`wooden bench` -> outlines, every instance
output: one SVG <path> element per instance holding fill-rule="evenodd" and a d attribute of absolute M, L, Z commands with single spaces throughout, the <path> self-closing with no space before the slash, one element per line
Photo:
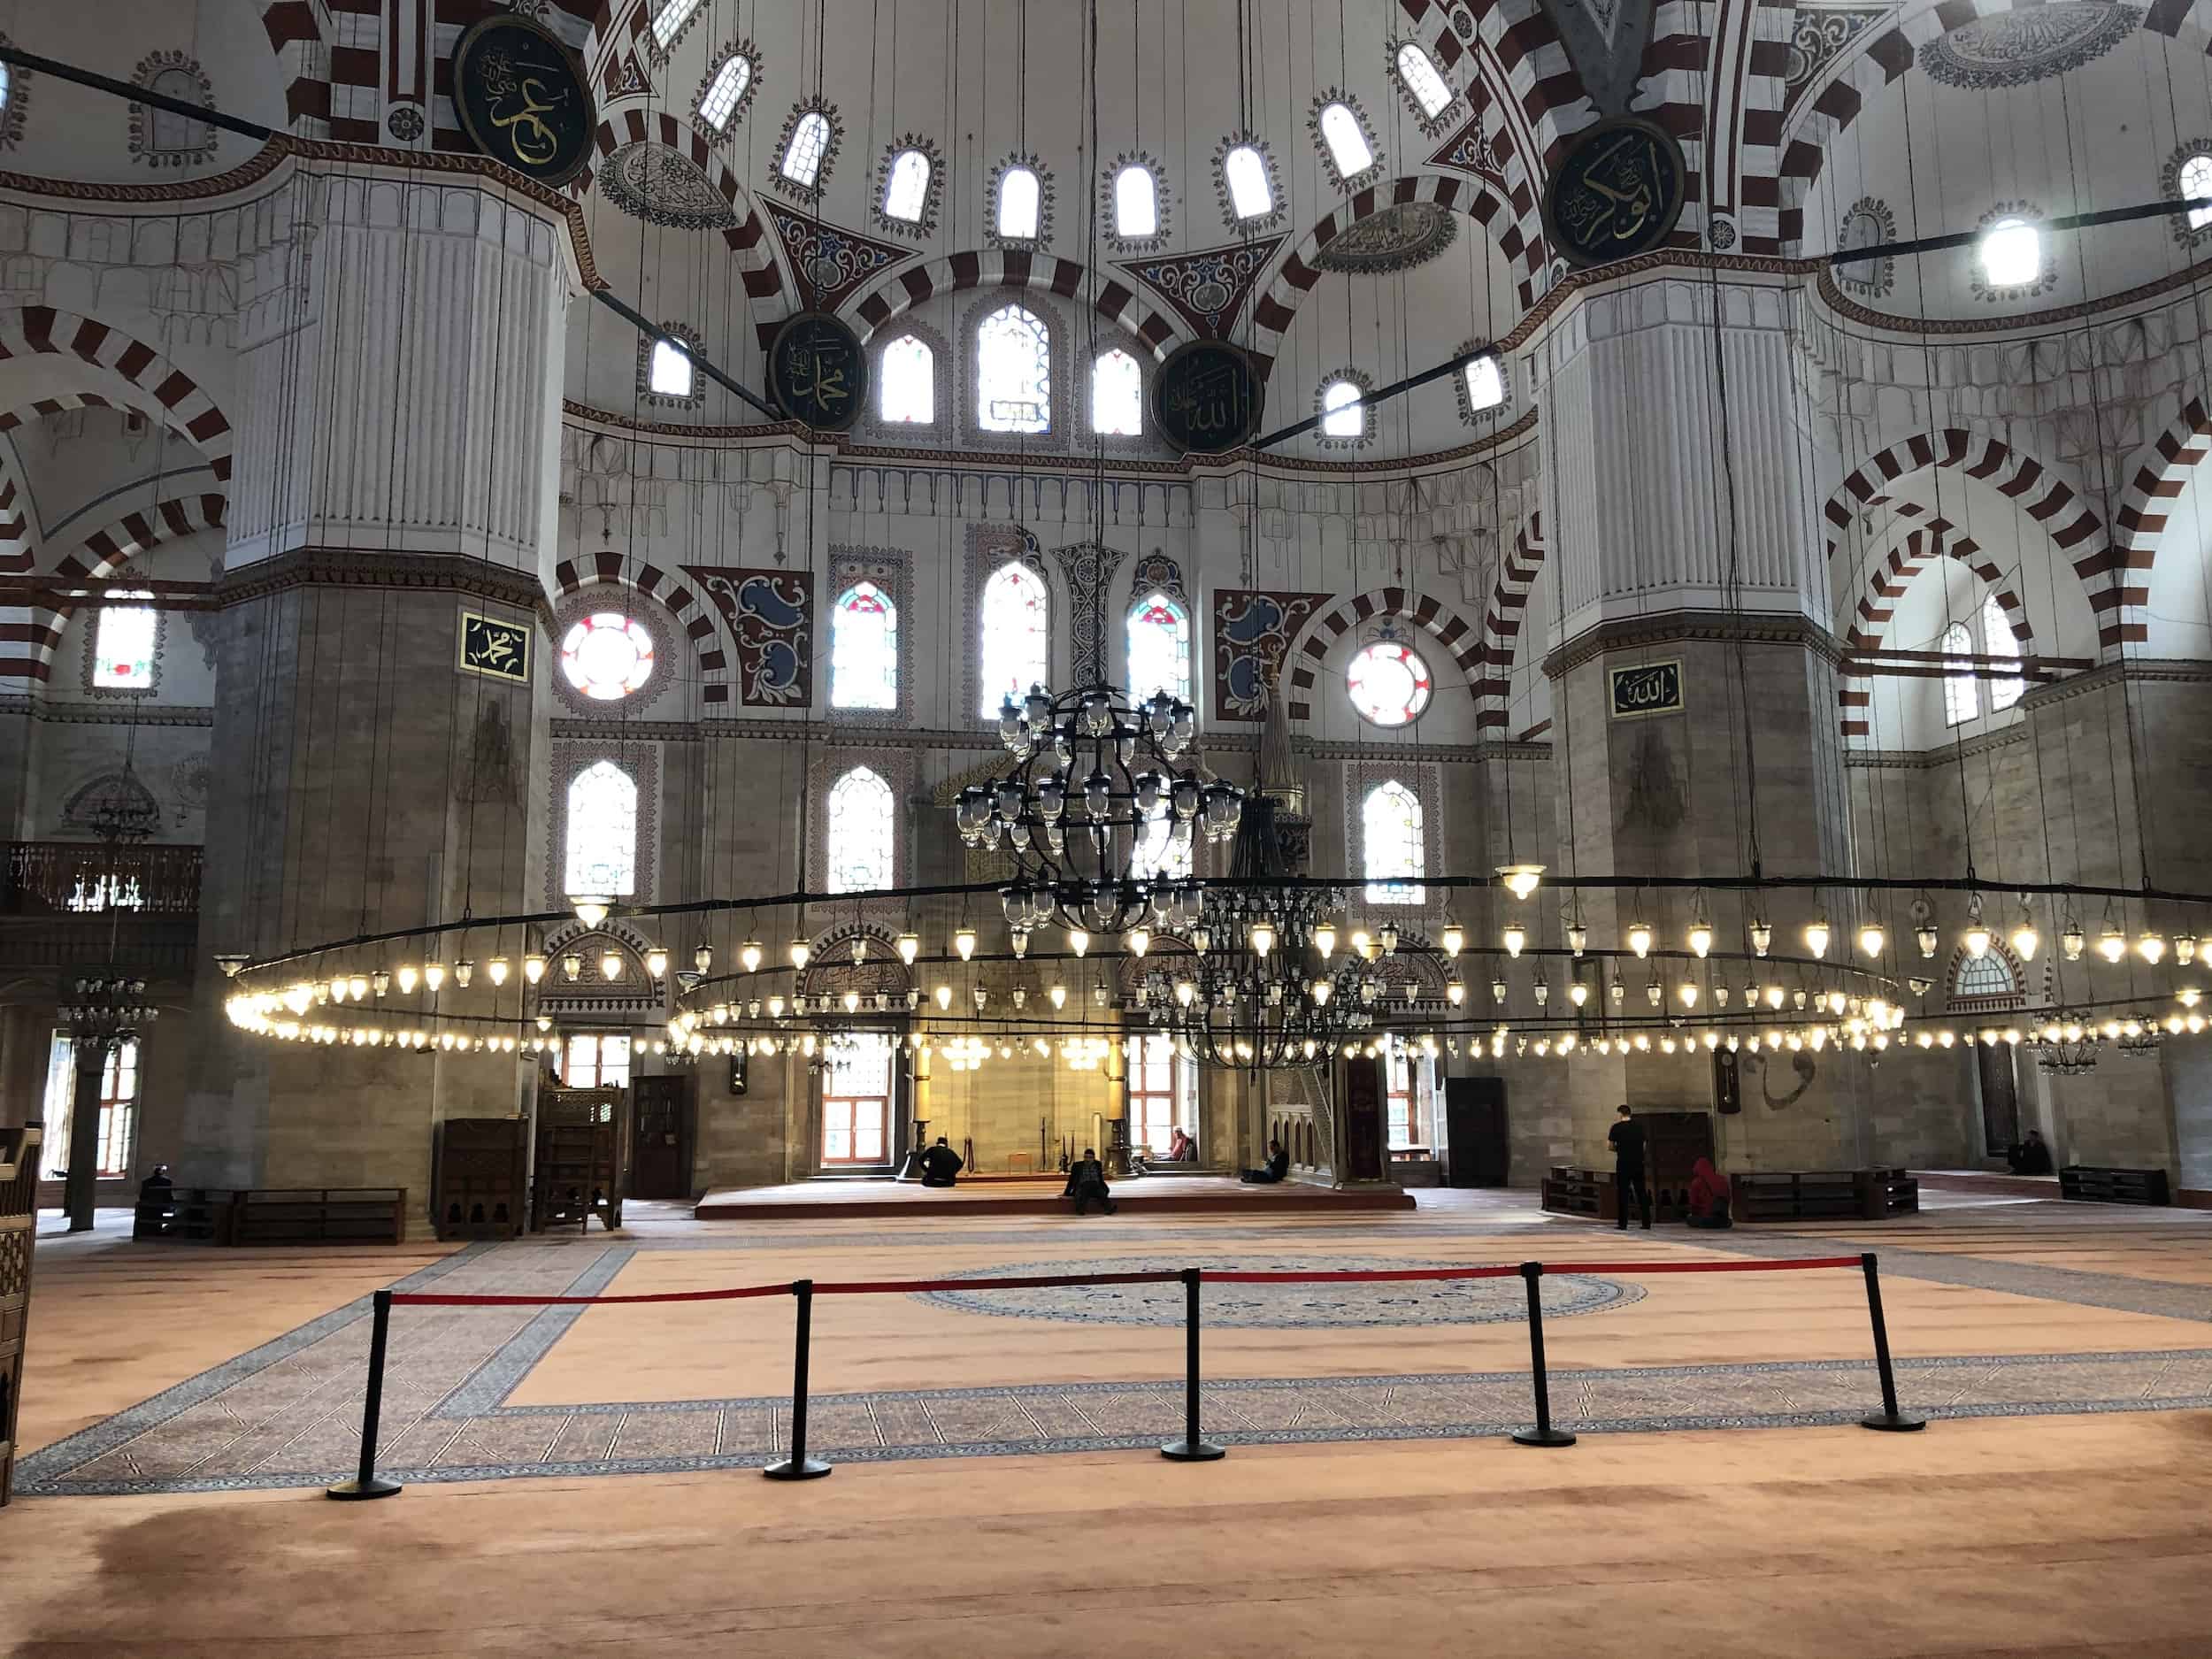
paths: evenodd
<path fill-rule="evenodd" d="M 2061 1195 L 2066 1199 L 2116 1203 L 2164 1206 L 2170 1202 L 2168 1172 L 2162 1169 L 2131 1169 L 2069 1165 L 2060 1171 Z"/>
<path fill-rule="evenodd" d="M 399 1244 L 405 1234 L 406 1188 L 374 1189 L 262 1189 L 240 1191 L 232 1195 L 230 1242 L 240 1244 L 357 1243 Z"/>
<path fill-rule="evenodd" d="M 1731 1177 L 1733 1218 L 1741 1223 L 1853 1219 L 1878 1220 L 1918 1211 L 1918 1186 L 1909 1173 L 1900 1169 L 1881 1168 L 1858 1171 L 1749 1172 Z"/>

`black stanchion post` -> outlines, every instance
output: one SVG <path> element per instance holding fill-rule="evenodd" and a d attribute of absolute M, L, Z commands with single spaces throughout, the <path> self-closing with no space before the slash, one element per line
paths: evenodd
<path fill-rule="evenodd" d="M 1164 1443 L 1161 1448 L 1162 1455 L 1176 1461 L 1213 1461 L 1225 1456 L 1224 1448 L 1203 1441 L 1201 1432 L 1201 1269 L 1187 1268 L 1180 1272 L 1187 1294 L 1187 1359 L 1185 1434 L 1182 1439 Z"/>
<path fill-rule="evenodd" d="M 795 1348 L 793 1398 L 790 1425 L 789 1453 L 786 1460 L 766 1466 L 763 1471 L 769 1479 L 798 1480 L 824 1477 L 833 1471 L 830 1465 L 807 1456 L 806 1424 L 808 1404 L 812 1280 L 803 1279 L 793 1282 L 792 1292 L 795 1299 Z"/>
<path fill-rule="evenodd" d="M 1907 1432 L 1924 1429 L 1926 1419 L 1905 1415 L 1900 1412 L 1893 1364 L 1880 1294 L 1875 1253 L 1868 1252 L 1861 1255 L 1884 1407 L 1882 1415 L 1862 1419 L 1862 1425 L 1874 1431 Z"/>
<path fill-rule="evenodd" d="M 1540 1302 L 1540 1281 L 1544 1270 L 1540 1262 L 1522 1263 L 1519 1271 L 1526 1285 L 1533 1394 L 1536 1419 L 1533 1428 L 1515 1432 L 1511 1438 L 1518 1443 L 1531 1446 L 1558 1447 L 1574 1444 L 1577 1436 L 1552 1426 Z"/>
<path fill-rule="evenodd" d="M 393 1292 L 380 1288 L 373 1295 L 373 1317 L 358 1466 L 356 1478 L 326 1488 L 326 1496 L 335 1501 L 362 1501 L 392 1495 L 403 1489 L 399 1483 L 378 1477 L 375 1472 L 382 1391 Z"/>

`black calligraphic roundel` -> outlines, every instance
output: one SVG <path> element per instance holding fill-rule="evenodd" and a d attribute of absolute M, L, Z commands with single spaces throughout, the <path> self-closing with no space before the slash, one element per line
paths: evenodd
<path fill-rule="evenodd" d="M 1256 434 L 1263 410 L 1264 388 L 1249 356 L 1238 347 L 1217 340 L 1187 342 L 1169 355 L 1154 376 L 1151 398 L 1154 426 L 1169 446 L 1185 453 L 1219 454 L 1240 448 Z"/>
<path fill-rule="evenodd" d="M 592 152 L 596 118 L 595 104 L 578 63 L 559 39 L 535 20 L 511 12 L 495 12 L 467 29 L 452 57 L 452 98 L 466 134 L 480 151 L 542 185 L 564 186 L 583 170 Z"/>
<path fill-rule="evenodd" d="M 1604 121 L 1578 136 L 1554 173 L 1543 198 L 1546 228 L 1556 250 L 1573 266 L 1585 268 L 1640 255 L 1663 245 L 1673 230 L 1686 198 L 1686 169 L 1680 148 L 1671 135 L 1647 119 L 1624 116 Z"/>
<path fill-rule="evenodd" d="M 857 335 L 847 323 L 825 312 L 803 312 L 787 320 L 778 332 L 769 352 L 768 388 L 771 401 L 787 418 L 818 431 L 842 432 L 852 428 L 865 406 L 870 364 Z"/>

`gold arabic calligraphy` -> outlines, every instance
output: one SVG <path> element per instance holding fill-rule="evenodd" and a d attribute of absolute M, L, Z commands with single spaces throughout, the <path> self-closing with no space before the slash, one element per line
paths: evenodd
<path fill-rule="evenodd" d="M 492 127 L 503 132 L 516 160 L 526 167 L 541 167 L 556 160 L 562 144 L 558 134 L 542 117 L 569 104 L 572 89 L 564 85 L 556 92 L 549 92 L 546 76 L 558 81 L 562 72 L 557 65 L 526 62 L 518 65 L 504 53 L 493 53 L 488 58 L 484 82 L 489 99 L 489 118 Z M 520 106 L 511 111 L 502 109 L 510 95 L 519 96 Z"/>
<path fill-rule="evenodd" d="M 1165 397 L 1166 407 L 1179 419 L 1184 434 L 1194 438 L 1240 433 L 1247 421 L 1248 392 L 1240 365 L 1226 359 L 1191 370 L 1179 378 Z"/>
<path fill-rule="evenodd" d="M 1629 129 L 1602 145 L 1580 169 L 1573 188 L 1563 192 L 1558 218 L 1578 248 L 1591 252 L 1637 242 L 1668 210 L 1666 182 L 1662 174 L 1657 147 L 1648 135 Z"/>
<path fill-rule="evenodd" d="M 810 341 L 795 340 L 784 352 L 784 381 L 793 402 L 809 402 L 818 410 L 833 413 L 842 408 L 850 396 L 844 350 L 838 345 L 826 351 Z"/>
<path fill-rule="evenodd" d="M 1616 671 L 1613 680 L 1613 702 L 1616 713 L 1644 712 L 1673 708 L 1680 704 L 1679 669 L 1673 664 L 1662 664 L 1651 668 Z"/>

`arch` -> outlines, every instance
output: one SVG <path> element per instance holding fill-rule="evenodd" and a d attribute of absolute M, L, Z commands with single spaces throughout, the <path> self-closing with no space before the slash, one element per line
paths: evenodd
<path fill-rule="evenodd" d="M 832 603 L 829 619 L 830 660 L 829 703 L 831 707 L 886 710 L 896 710 L 905 689 L 899 684 L 901 662 L 899 609 L 894 595 L 873 580 L 864 578 L 845 588 Z M 848 628 L 861 626 L 864 618 L 877 649 L 887 661 L 870 664 L 856 660 L 847 653 L 867 636 L 849 634 Z M 849 688 L 844 683 L 849 672 L 863 683 Z M 888 696 L 869 696 L 871 680 L 880 682 L 873 689 Z"/>
<path fill-rule="evenodd" d="M 719 233 L 738 263 L 746 296 L 780 321 L 782 312 L 775 308 L 789 290 L 772 240 L 754 200 L 726 163 L 720 151 L 693 127 L 658 106 L 652 95 L 640 95 L 603 108 L 595 135 L 595 147 L 602 161 L 629 143 L 655 142 L 686 157 L 708 175 L 738 221 Z M 594 187 L 596 165 L 583 173 L 570 188 L 580 197 Z M 772 326 L 764 320 L 760 325 L 764 345 Z"/>
<path fill-rule="evenodd" d="M 641 889 L 638 845 L 640 786 L 636 774 L 602 756 L 584 762 L 559 786 L 566 806 L 561 817 L 562 843 L 557 855 L 562 873 L 562 891 L 570 894 L 603 894 L 616 899 L 630 897 Z M 619 847 L 603 841 L 580 847 L 579 805 L 600 808 L 618 818 L 627 816 L 626 845 Z"/>
<path fill-rule="evenodd" d="M 726 703 L 729 700 L 728 658 L 719 641 L 710 608 L 702 607 L 695 594 L 649 563 L 634 563 L 628 556 L 611 549 L 560 561 L 556 567 L 557 596 L 565 598 L 599 582 L 627 587 L 660 604 L 672 614 L 693 644 L 703 681 L 702 700 L 708 703 Z"/>
<path fill-rule="evenodd" d="M 2168 426 L 2151 442 L 2122 494 L 2115 511 L 2114 576 L 2124 584 L 2117 616 L 2123 642 L 2144 642 L 2149 627 L 2144 612 L 2155 558 L 2168 524 L 2171 502 L 2182 493 L 2191 474 L 2212 452 L 2212 414 L 2201 396 L 2191 396 Z"/>
<path fill-rule="evenodd" d="M 1905 516 L 1919 516 L 1918 506 L 1893 502 L 1889 488 L 1909 473 L 1932 468 L 1958 470 L 2015 500 L 2047 533 L 2058 550 L 2068 556 L 2097 619 L 2101 649 L 2112 649 L 2141 636 L 2141 623 L 2129 624 L 2122 614 L 2124 605 L 2142 605 L 2146 591 L 2126 582 L 2127 567 L 2109 541 L 2095 507 L 2053 469 L 2001 442 L 1957 427 L 1909 436 L 1872 455 L 1843 479 L 1823 508 L 1829 526 L 1826 552 L 1832 560 L 1858 511 L 1888 503 Z"/>
<path fill-rule="evenodd" d="M 1523 231 L 1516 207 L 1494 185 L 1463 176 L 1423 172 L 1382 181 L 1361 190 L 1325 215 L 1281 259 L 1260 295 L 1253 312 L 1252 353 L 1263 375 L 1294 319 L 1300 300 L 1317 284 L 1325 272 L 1315 262 L 1320 250 L 1344 232 L 1385 208 L 1412 203 L 1430 203 L 1459 211 L 1486 229 L 1502 211 L 1509 221 L 1497 238 L 1500 251 L 1522 272 L 1516 292 L 1524 309 L 1532 304 L 1545 257 L 1544 245 Z"/>
<path fill-rule="evenodd" d="M 984 583 L 977 602 L 975 625 L 979 633 L 977 680 L 981 691 L 978 707 L 981 718 L 995 718 L 1003 695 L 1019 696 L 1028 688 L 1019 682 L 1049 683 L 1052 595 L 1048 579 L 1026 559 L 1016 556 L 1001 562 Z M 1035 624 L 1019 626 L 1019 633 L 1028 635 L 1037 655 L 1016 660 L 1014 653 L 1019 617 L 994 622 L 994 603 L 1023 585 L 1033 583 L 1038 591 Z M 1013 685 L 1000 684 L 1006 672 L 1014 674 Z"/>
<path fill-rule="evenodd" d="M 862 762 L 841 773 L 831 786 L 826 805 L 826 890 L 834 893 L 861 893 L 896 885 L 896 800 L 890 785 L 875 770 Z M 880 863 L 885 879 L 848 886 L 847 871 L 868 862 Z M 869 815 L 864 823 L 841 822 L 841 815 L 861 810 Z"/>
<path fill-rule="evenodd" d="M 1487 671 L 1475 688 L 1478 700 L 1488 700 L 1477 712 L 1478 729 L 1504 729 L 1509 725 L 1510 674 L 1515 660 L 1525 613 L 1534 582 L 1540 572 L 1546 552 L 1540 510 L 1531 513 L 1517 533 L 1511 551 L 1502 559 L 1484 622 L 1480 660 Z"/>
<path fill-rule="evenodd" d="M 63 393 L 29 400 L 19 406 L 0 410 L 0 434 L 19 430 L 32 421 L 82 408 L 104 408 L 151 419 L 148 412 L 134 403 L 90 392 Z M 165 425 L 171 433 L 188 442 L 195 442 L 173 417 L 165 418 Z"/>
<path fill-rule="evenodd" d="M 287 116 L 292 133 L 306 137 L 358 136 L 333 131 L 329 42 L 330 20 L 326 0 L 264 0 L 260 9 L 264 29 L 284 76 Z M 377 53 L 369 52 L 368 84 L 373 87 Z M 373 122 L 369 122 L 368 142 L 377 139 Z"/>
<path fill-rule="evenodd" d="M 205 455 L 219 480 L 228 484 L 235 433 L 212 398 L 192 378 L 150 347 L 106 324 L 47 306 L 0 308 L 0 360 L 50 355 L 72 357 L 121 380 L 152 401 L 150 410 L 179 430 Z"/>
<path fill-rule="evenodd" d="M 1773 53 L 1760 77 L 1770 84 L 1763 96 L 1749 100 L 1761 108 L 1782 111 L 1778 138 L 1780 196 L 1779 239 L 1785 251 L 1802 244 L 1804 205 L 1824 166 L 1827 154 L 1874 97 L 1913 65 L 1921 49 L 1938 37 L 1976 19 L 2021 10 L 2041 0 L 1910 0 L 1899 14 L 1862 34 L 1837 63 L 1823 70 L 1792 99 L 1786 89 L 1786 53 Z M 2156 0 L 2142 8 L 2142 29 L 2212 48 L 2212 0 Z"/>
<path fill-rule="evenodd" d="M 60 560 L 51 574 L 67 581 L 104 578 L 142 551 L 204 529 L 224 527 L 227 502 L 223 495 L 208 493 L 174 497 L 129 513 L 86 538 L 77 550 Z M 0 678 L 48 681 L 65 623 L 75 607 L 66 604 L 0 606 Z"/>
<path fill-rule="evenodd" d="M 1339 640 L 1360 624 L 1379 618 L 1401 617 L 1422 629 L 1448 653 L 1464 678 L 1471 695 L 1484 695 L 1484 637 L 1432 598 L 1396 586 L 1358 595 L 1314 618 L 1286 657 L 1292 666 L 1292 687 L 1287 713 L 1294 720 L 1311 718 L 1310 696 L 1317 667 Z"/>
<path fill-rule="evenodd" d="M 1102 317 L 1135 334 L 1160 359 L 1183 338 L 1167 312 L 1151 308 L 1130 288 L 1112 277 L 1095 282 L 1079 262 L 1017 249 L 986 249 L 934 259 L 890 273 L 837 308 L 856 313 L 864 342 L 902 313 L 940 296 L 973 289 L 1022 288 L 1089 303 Z"/>
<path fill-rule="evenodd" d="M 27 490 L 20 479 L 19 458 L 12 444 L 0 444 L 0 575 L 22 575 L 30 573 L 35 560 L 29 536 Z"/>
<path fill-rule="evenodd" d="M 1125 680 L 1133 698 L 1150 696 L 1156 689 L 1168 689 L 1181 701 L 1191 702 L 1195 672 L 1192 611 L 1188 601 L 1157 582 L 1141 584 L 1123 611 Z M 1161 685 L 1156 673 L 1141 676 L 1136 641 L 1141 637 L 1159 638 L 1171 632 L 1171 650 L 1180 667 L 1175 684 Z M 1148 614 L 1157 609 L 1173 615 L 1173 626 Z"/>
<path fill-rule="evenodd" d="M 1948 557 L 1963 564 L 1978 577 L 1989 584 L 2024 656 L 2036 641 L 2023 602 L 2004 582 L 2004 574 L 1971 537 L 1953 534 L 1956 527 L 1938 516 L 1913 531 L 1868 573 L 1867 591 L 1860 597 L 1846 634 L 1845 646 L 1852 651 L 1879 651 L 1884 630 L 1909 585 L 1938 557 Z M 1844 687 L 1838 691 L 1843 736 L 1870 736 L 1871 691 Z M 1864 680 L 1872 677 L 1867 669 L 1855 669 L 1846 663 L 1840 678 Z"/>
<path fill-rule="evenodd" d="M 1400 882 L 1425 877 L 1428 826 L 1418 791 L 1391 775 L 1369 787 L 1360 797 L 1360 876 L 1364 903 L 1422 903 L 1425 889 L 1412 888 L 1394 895 L 1391 890 Z M 1411 831 L 1410 858 L 1389 858 L 1385 868 L 1378 870 L 1376 855 L 1379 837 L 1391 830 L 1393 814 L 1402 817 Z"/>
<path fill-rule="evenodd" d="M 1988 948 L 1981 959 L 1973 958 L 1962 944 L 1954 948 L 1942 980 L 1947 1011 L 1955 1013 L 1996 1012 L 2025 1007 L 2031 981 L 2026 969 L 2006 941 L 1993 931 Z M 1986 991 L 1962 990 L 1962 981 L 1970 970 L 1984 969 L 1992 987 Z M 2001 992 L 1993 987 L 1997 972 L 2007 974 L 2010 988 Z"/>

